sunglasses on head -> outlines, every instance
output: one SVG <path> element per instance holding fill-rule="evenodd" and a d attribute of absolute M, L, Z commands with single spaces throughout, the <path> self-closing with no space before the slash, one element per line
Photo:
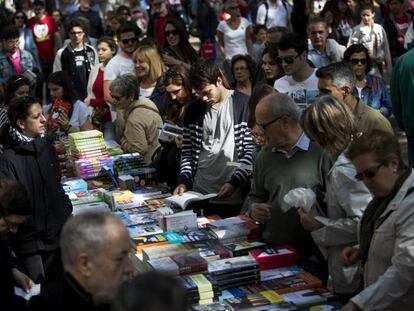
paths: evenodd
<path fill-rule="evenodd" d="M 165 36 L 167 37 L 171 35 L 175 36 L 178 35 L 178 31 L 177 30 L 173 30 L 171 31 L 165 31 Z"/>
<path fill-rule="evenodd" d="M 355 177 L 357 180 L 362 181 L 364 178 L 371 179 L 375 177 L 379 170 L 385 163 L 385 161 L 384 161 L 375 167 L 367 169 L 362 172 L 356 174 Z"/>
<path fill-rule="evenodd" d="M 137 43 L 138 41 L 138 39 L 136 38 L 131 38 L 127 39 L 124 39 L 120 41 L 124 44 L 133 43 Z"/>
<path fill-rule="evenodd" d="M 359 58 L 352 58 L 354 59 L 350 59 L 350 61 L 352 65 L 356 65 L 360 63 L 363 65 L 366 65 L 367 61 L 367 59 L 366 58 L 362 58 L 358 59 Z"/>
<path fill-rule="evenodd" d="M 292 64 L 299 55 L 295 55 L 297 56 L 285 56 L 283 57 L 279 56 L 275 58 L 276 63 L 283 64 L 281 63 L 285 63 L 289 65 Z"/>

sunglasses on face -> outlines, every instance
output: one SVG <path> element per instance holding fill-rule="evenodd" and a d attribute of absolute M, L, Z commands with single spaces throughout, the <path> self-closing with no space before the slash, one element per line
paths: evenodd
<path fill-rule="evenodd" d="M 283 64 L 281 63 L 286 63 L 288 65 L 292 64 L 299 55 L 295 55 L 297 56 L 285 56 L 283 57 L 279 56 L 275 58 L 276 63 Z"/>
<path fill-rule="evenodd" d="M 350 61 L 352 65 L 356 65 L 360 63 L 360 64 L 365 65 L 366 65 L 367 61 L 367 59 L 366 58 L 362 58 L 358 59 L 359 58 L 352 58 L 354 59 L 350 59 Z"/>
<path fill-rule="evenodd" d="M 177 30 L 173 30 L 171 31 L 165 31 L 165 36 L 167 37 L 171 35 L 175 36 L 178 35 L 178 31 Z"/>
<path fill-rule="evenodd" d="M 128 38 L 130 39 L 125 39 L 121 40 L 122 43 L 126 45 L 126 44 L 131 43 L 137 43 L 138 41 L 138 39 L 136 38 Z"/>
<path fill-rule="evenodd" d="M 364 170 L 365 171 L 356 174 L 355 177 L 358 181 L 362 181 L 364 178 L 365 177 L 367 179 L 373 179 L 376 175 L 381 167 L 386 163 L 382 162 L 378 165 L 378 166 Z"/>

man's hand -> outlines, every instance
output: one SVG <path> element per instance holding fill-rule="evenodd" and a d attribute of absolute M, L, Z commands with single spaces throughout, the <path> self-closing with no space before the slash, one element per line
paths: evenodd
<path fill-rule="evenodd" d="M 344 307 L 342 307 L 341 311 L 361 311 L 361 310 L 357 305 L 352 302 L 347 303 Z"/>
<path fill-rule="evenodd" d="M 317 209 L 315 205 L 314 204 L 308 214 L 301 208 L 297 210 L 300 217 L 300 221 L 304 229 L 308 231 L 313 231 L 318 229 L 322 226 L 321 225 L 317 220 L 315 220 L 314 216 L 318 215 Z"/>
<path fill-rule="evenodd" d="M 14 268 L 12 270 L 12 275 L 16 285 L 22 288 L 27 292 L 29 292 L 33 285 L 35 285 L 35 283 L 25 274 L 19 271 L 18 269 Z"/>
<path fill-rule="evenodd" d="M 251 206 L 251 211 L 250 215 L 252 219 L 263 223 L 271 219 L 271 205 L 264 203 L 253 203 Z"/>
<path fill-rule="evenodd" d="M 186 185 L 182 184 L 181 184 L 177 186 L 173 193 L 173 195 L 180 195 L 180 196 L 185 192 L 187 191 Z"/>
<path fill-rule="evenodd" d="M 341 262 L 342 266 L 346 266 L 344 267 L 351 266 L 357 264 L 360 259 L 360 252 L 359 248 L 354 247 L 350 247 L 348 246 L 342 250 L 341 258 Z"/>
<path fill-rule="evenodd" d="M 225 183 L 221 188 L 218 194 L 217 195 L 218 198 L 225 198 L 231 196 L 234 192 L 234 187 L 229 183 Z"/>

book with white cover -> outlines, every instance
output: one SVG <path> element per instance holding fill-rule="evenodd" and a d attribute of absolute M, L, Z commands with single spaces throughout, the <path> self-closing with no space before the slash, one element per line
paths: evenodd
<path fill-rule="evenodd" d="M 185 192 L 181 195 L 176 195 L 166 198 L 165 201 L 175 204 L 179 206 L 184 210 L 185 210 L 190 203 L 198 201 L 206 200 L 217 196 L 217 194 L 216 193 L 208 194 L 204 195 L 200 193 L 192 191 L 189 191 Z"/>

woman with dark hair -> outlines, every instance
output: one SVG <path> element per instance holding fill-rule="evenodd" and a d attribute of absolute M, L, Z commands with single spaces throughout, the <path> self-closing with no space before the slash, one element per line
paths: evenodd
<path fill-rule="evenodd" d="M 184 66 L 176 65 L 165 73 L 164 83 L 169 104 L 167 111 L 164 117 L 165 122 L 182 127 L 184 120 L 184 116 L 188 106 L 192 102 L 197 99 L 192 92 L 191 80 L 189 74 L 189 69 Z M 170 136 L 166 137 L 165 142 L 161 139 L 162 146 L 154 158 L 153 165 L 157 170 L 157 178 L 158 182 L 166 182 L 172 192 L 178 185 L 178 180 L 179 176 L 182 142 L 182 135 L 175 136 Z"/>
<path fill-rule="evenodd" d="M 189 36 L 182 22 L 176 19 L 172 18 L 168 18 L 165 23 L 164 30 L 164 42 L 163 53 L 173 57 L 177 60 L 190 65 L 195 62 L 198 58 L 197 53 L 194 49 L 189 42 Z"/>
<path fill-rule="evenodd" d="M 20 33 L 19 44 L 20 49 L 29 51 L 31 53 L 36 64 L 35 68 L 40 68 L 40 64 L 38 51 L 33 35 L 32 30 L 26 26 L 28 19 L 25 13 L 21 10 L 17 10 L 12 17 L 11 23 L 19 28 Z"/>
<path fill-rule="evenodd" d="M 47 86 L 50 92 L 50 95 L 53 102 L 44 109 L 45 113 L 47 116 L 47 135 L 49 140 L 59 140 L 59 137 L 63 135 L 68 135 L 68 133 L 73 132 L 84 131 L 93 129 L 89 109 L 82 101 L 78 100 L 72 81 L 67 73 L 63 71 L 58 71 L 51 74 L 47 80 Z"/>
<path fill-rule="evenodd" d="M 13 99 L 9 105 L 8 116 L 10 123 L 1 129 L 0 140 L 4 146 L 4 152 L 0 158 L 0 179 L 6 178 L 20 181 L 28 193 L 32 213 L 27 222 L 20 229 L 17 235 L 18 241 L 17 255 L 21 259 L 30 278 L 36 283 L 44 283 L 46 277 L 47 282 L 59 276 L 61 269 L 57 255 L 59 233 L 64 223 L 71 213 L 72 206 L 61 185 L 59 166 L 54 149 L 44 138 L 46 127 L 46 119 L 43 114 L 40 102 L 34 98 L 25 96 Z"/>
<path fill-rule="evenodd" d="M 356 82 L 355 87 L 352 91 L 354 96 L 360 97 L 363 101 L 371 107 L 380 111 L 385 117 L 389 117 L 392 112 L 392 106 L 389 94 L 388 93 L 386 83 L 383 78 L 369 73 L 372 67 L 372 62 L 367 49 L 363 44 L 353 44 L 344 53 L 344 61 L 349 62 L 356 76 Z"/>
<path fill-rule="evenodd" d="M 112 124 L 111 111 L 104 98 L 104 91 L 103 87 L 104 81 L 104 72 L 105 68 L 108 63 L 116 53 L 117 46 L 114 40 L 110 37 L 103 37 L 97 41 L 97 50 L 99 61 L 100 63 L 93 67 L 89 76 L 87 91 L 88 97 L 84 100 L 85 104 L 89 106 L 91 111 L 91 122 L 93 126 L 102 131 L 107 139 L 111 139 L 111 131 L 108 127 Z M 109 130 L 105 133 L 105 129 Z"/>
<path fill-rule="evenodd" d="M 352 33 L 352 28 L 356 25 L 354 22 L 354 18 L 351 10 L 348 5 L 346 0 L 333 0 L 332 5 L 332 11 L 334 19 L 333 18 L 332 37 L 340 44 L 346 46 Z"/>
<path fill-rule="evenodd" d="M 355 178 L 364 182 L 371 193 L 373 198 L 366 208 L 359 224 L 358 247 L 346 247 L 342 253 L 342 264 L 351 267 L 360 266 L 363 270 L 363 289 L 350 300 L 351 301 L 340 310 L 346 311 L 355 310 L 375 310 L 400 311 L 411 310 L 414 303 L 414 271 L 413 267 L 414 257 L 414 208 L 414 173 L 403 161 L 399 142 L 393 134 L 379 130 L 375 130 L 364 134 L 353 141 L 347 151 L 347 155 L 355 167 L 356 173 Z"/>
<path fill-rule="evenodd" d="M 264 75 L 264 80 L 263 82 L 273 87 L 275 81 L 285 75 L 281 64 L 275 61 L 278 56 L 278 46 L 275 44 L 268 44 L 263 51 L 262 60 L 262 68 Z"/>
<path fill-rule="evenodd" d="M 16 285 L 26 290 L 30 290 L 34 283 L 29 277 L 20 271 L 17 267 L 16 259 L 11 250 L 9 239 L 9 235 L 17 233 L 19 225 L 25 222 L 32 212 L 30 208 L 30 204 L 27 192 L 23 185 L 18 181 L 8 179 L 4 179 L 0 181 L 0 271 L 0 298 L 2 309 L 5 311 L 18 310 L 14 297 L 14 286 Z"/>
<path fill-rule="evenodd" d="M 5 104 L 7 105 L 12 99 L 16 97 L 29 96 L 31 92 L 31 86 L 32 86 L 29 79 L 22 75 L 12 75 L 7 81 L 5 85 Z"/>
<path fill-rule="evenodd" d="M 245 94 L 249 96 L 251 95 L 252 89 L 254 86 L 254 78 L 256 75 L 256 65 L 253 59 L 248 55 L 235 55 L 231 61 L 231 71 L 233 78 L 235 82 L 234 84 L 234 88 Z"/>

